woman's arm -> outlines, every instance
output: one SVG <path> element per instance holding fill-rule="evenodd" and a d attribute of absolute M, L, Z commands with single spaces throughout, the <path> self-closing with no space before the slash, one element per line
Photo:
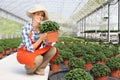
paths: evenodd
<path fill-rule="evenodd" d="M 27 27 L 23 27 L 22 30 L 22 40 L 24 41 L 22 41 L 27 51 L 34 52 L 33 46 L 29 36 L 29 31 L 28 33 Z"/>
<path fill-rule="evenodd" d="M 42 41 L 46 39 L 47 34 L 45 33 L 41 34 L 40 33 L 40 37 L 33 45 L 33 49 L 35 50 L 39 45 L 40 43 L 41 45 Z"/>
<path fill-rule="evenodd" d="M 23 42 L 25 46 L 26 49 L 31 52 L 35 52 L 34 51 L 42 42 L 42 41 L 46 39 L 47 34 L 46 33 L 40 34 L 40 38 L 33 44 L 32 43 L 29 35 L 31 34 L 29 33 L 28 32 L 26 27 L 25 27 L 23 28 L 22 29 L 22 36 Z"/>

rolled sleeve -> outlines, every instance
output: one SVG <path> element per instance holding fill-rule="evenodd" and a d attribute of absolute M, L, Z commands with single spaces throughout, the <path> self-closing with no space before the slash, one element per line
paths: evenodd
<path fill-rule="evenodd" d="M 33 46 L 29 36 L 29 31 L 28 33 L 27 28 L 23 27 L 22 30 L 22 34 L 23 44 L 24 44 L 26 49 L 28 50 L 26 51 L 34 52 Z"/>

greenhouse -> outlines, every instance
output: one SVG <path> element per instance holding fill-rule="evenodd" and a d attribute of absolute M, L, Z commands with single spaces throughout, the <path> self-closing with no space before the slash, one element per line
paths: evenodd
<path fill-rule="evenodd" d="M 120 0 L 17 0 L 19 1 L 13 0 L 1 0 L 0 3 L 0 66 L 0 80 L 120 80 Z"/>

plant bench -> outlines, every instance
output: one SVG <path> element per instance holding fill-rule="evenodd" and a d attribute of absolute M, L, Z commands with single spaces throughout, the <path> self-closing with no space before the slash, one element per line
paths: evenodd
<path fill-rule="evenodd" d="M 47 68 L 46 66 L 45 73 L 45 75 L 44 76 L 36 75 L 37 74 L 33 75 L 27 75 L 25 69 L 24 70 L 24 65 L 19 64 L 17 61 L 16 57 L 16 53 L 14 53 L 0 60 L 0 80 L 48 80 L 49 70 L 50 69 L 48 64 Z"/>

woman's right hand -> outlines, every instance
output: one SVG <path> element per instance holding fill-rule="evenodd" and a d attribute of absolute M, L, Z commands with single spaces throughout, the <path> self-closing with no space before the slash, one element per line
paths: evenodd
<path fill-rule="evenodd" d="M 47 35 L 47 33 L 42 33 L 41 32 L 40 37 L 33 45 L 34 50 L 38 48 L 42 41 L 46 39 Z"/>
<path fill-rule="evenodd" d="M 47 33 L 41 33 L 40 35 L 40 39 L 43 40 L 45 40 L 47 36 Z"/>

